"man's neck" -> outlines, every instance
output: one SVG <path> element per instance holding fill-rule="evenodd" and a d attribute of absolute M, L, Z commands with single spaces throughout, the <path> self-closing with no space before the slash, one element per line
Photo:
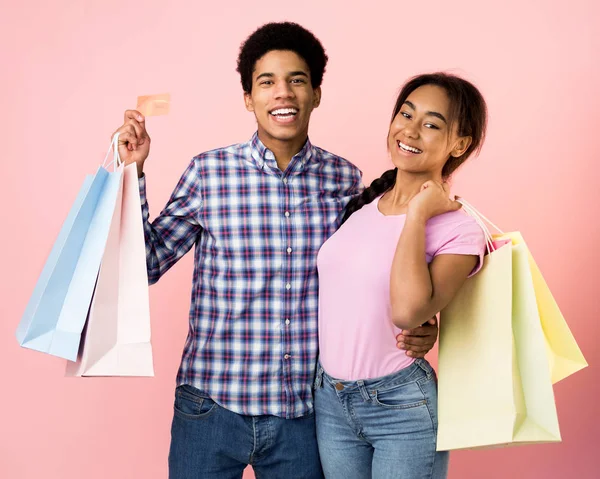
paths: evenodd
<path fill-rule="evenodd" d="M 307 140 L 307 135 L 303 135 L 296 139 L 296 138 L 288 140 L 279 140 L 259 131 L 258 136 L 262 143 L 274 154 L 278 167 L 282 172 L 286 170 L 293 157 L 301 151 Z"/>

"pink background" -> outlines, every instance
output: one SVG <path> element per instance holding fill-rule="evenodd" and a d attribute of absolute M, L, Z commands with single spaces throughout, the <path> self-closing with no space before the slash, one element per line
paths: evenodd
<path fill-rule="evenodd" d="M 478 0 L 382 1 L 351 8 L 348 1 L 256 2 L 158 2 L 57 0 L 53 2 L 3 2 L 0 13 L 2 172 L 0 249 L 3 253 L 0 281 L 0 371 L 3 383 L 0 398 L 0 478 L 165 478 L 175 376 L 185 339 L 193 257 L 188 254 L 151 292 L 155 379 L 64 379 L 64 361 L 20 348 L 13 335 L 47 254 L 85 175 L 94 171 L 103 158 L 112 132 L 121 124 L 123 109 L 134 107 L 138 95 L 171 92 L 171 114 L 147 120 L 154 144 L 147 168 L 152 215 L 158 213 L 193 154 L 248 139 L 254 130 L 253 116 L 245 111 L 235 62 L 240 42 L 259 25 L 272 20 L 294 20 L 313 30 L 326 46 L 330 61 L 323 85 L 323 103 L 313 116 L 311 141 L 357 163 L 370 181 L 388 166 L 385 148 L 387 128 L 397 89 L 410 74 L 437 69 L 451 69 L 474 80 L 482 89 L 491 109 L 489 136 L 481 156 L 459 172 L 454 189 L 506 229 L 519 229 L 527 240 L 591 367 L 555 387 L 564 443 L 452 455 L 451 478 L 587 478 L 598 477 L 596 452 L 600 426 L 598 352 L 594 349 L 600 329 L 598 261 L 598 185 L 600 86 L 600 7 L 596 0 L 494 2 L 494 7 Z"/>

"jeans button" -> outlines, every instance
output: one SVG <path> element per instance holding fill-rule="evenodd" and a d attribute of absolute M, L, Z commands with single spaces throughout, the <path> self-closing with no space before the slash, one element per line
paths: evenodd
<path fill-rule="evenodd" d="M 335 386 L 336 390 L 340 391 L 344 389 L 344 388 L 343 384 L 342 384 L 338 382 Z"/>

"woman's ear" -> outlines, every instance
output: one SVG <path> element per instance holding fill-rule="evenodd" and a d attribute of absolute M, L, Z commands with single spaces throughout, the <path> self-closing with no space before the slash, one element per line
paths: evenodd
<path fill-rule="evenodd" d="M 472 142 L 472 136 L 466 136 L 464 137 L 459 137 L 456 141 L 453 149 L 450 154 L 451 156 L 457 158 L 463 155 L 467 150 Z"/>

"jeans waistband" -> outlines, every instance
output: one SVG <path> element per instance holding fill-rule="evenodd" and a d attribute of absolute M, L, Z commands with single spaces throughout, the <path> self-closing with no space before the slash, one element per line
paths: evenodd
<path fill-rule="evenodd" d="M 435 374 L 433 369 L 429 363 L 423 359 L 416 359 L 411 365 L 396 372 L 382 377 L 349 381 L 335 378 L 327 374 L 319 362 L 317 368 L 315 383 L 315 388 L 321 387 L 324 383 L 332 386 L 341 385 L 337 387 L 348 393 L 355 392 L 359 392 L 365 388 L 370 389 L 385 390 L 399 385 L 417 380 L 419 376 L 431 379 Z"/>

